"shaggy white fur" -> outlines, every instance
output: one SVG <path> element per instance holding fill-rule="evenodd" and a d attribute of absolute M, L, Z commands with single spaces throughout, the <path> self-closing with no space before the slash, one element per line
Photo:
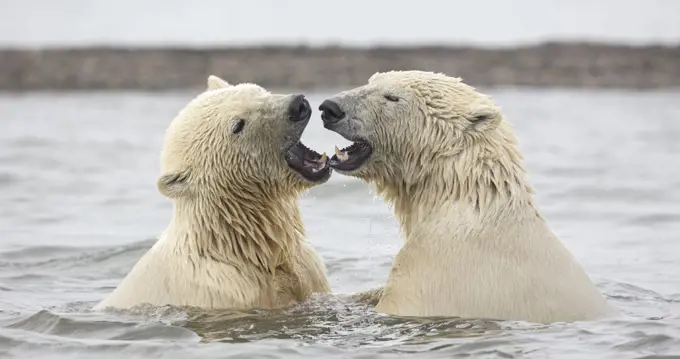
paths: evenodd
<path fill-rule="evenodd" d="M 112 293 L 94 308 L 127 308 L 140 304 L 187 306 L 210 309 L 278 308 L 295 304 L 306 299 L 314 292 L 328 292 L 330 288 L 322 259 L 305 239 L 297 198 L 301 192 L 328 179 L 329 171 L 324 172 L 313 181 L 303 177 L 289 166 L 284 157 L 286 150 L 298 142 L 311 113 L 308 103 L 298 95 L 295 107 L 290 104 L 294 95 L 275 95 L 254 84 L 243 84 L 232 86 L 215 76 L 208 78 L 208 89 L 193 100 L 177 115 L 166 132 L 158 187 L 160 192 L 173 201 L 174 212 L 170 224 L 155 244 L 140 260 Z M 295 111 L 309 110 L 301 118 L 291 120 L 291 108 Z"/>
<path fill-rule="evenodd" d="M 617 311 L 609 305 L 581 267 L 550 229 L 536 207 L 513 130 L 492 100 L 456 78 L 423 71 L 394 71 L 372 75 L 368 84 L 333 96 L 322 107 L 325 127 L 358 144 L 330 160 L 335 171 L 357 177 L 374 184 L 383 198 L 392 203 L 406 243 L 395 258 L 392 269 L 376 308 L 379 312 L 407 316 L 453 316 L 537 322 L 576 321 L 615 315 Z"/>

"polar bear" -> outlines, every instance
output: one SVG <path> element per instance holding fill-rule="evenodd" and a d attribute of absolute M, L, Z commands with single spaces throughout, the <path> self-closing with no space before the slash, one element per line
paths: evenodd
<path fill-rule="evenodd" d="M 175 117 L 166 132 L 161 159 L 161 173 L 157 183 L 158 190 L 173 202 L 173 216 L 169 225 L 153 246 L 138 262 L 115 290 L 93 309 L 116 308 L 126 309 L 139 304 L 185 306 L 203 309 L 219 309 L 280 308 L 293 305 L 308 298 L 313 292 L 326 293 L 331 291 L 323 261 L 305 239 L 298 198 L 302 191 L 327 181 L 331 174 L 326 158 L 306 147 L 299 141 L 313 111 L 303 95 L 287 95 L 273 94 L 254 84 L 231 85 L 216 76 L 209 76 L 207 90 L 196 97 Z"/>
<path fill-rule="evenodd" d="M 604 298 L 575 259 L 551 231 L 536 206 L 513 131 L 493 101 L 456 78 L 424 71 L 392 71 L 373 74 L 366 85 L 334 95 L 320 105 L 324 127 L 353 142 L 350 146 L 337 152 L 328 162 L 335 171 L 358 178 L 375 185 L 378 194 L 393 205 L 405 242 L 396 256 L 387 282 L 382 291 L 364 293 L 366 300 L 378 292 L 376 311 L 399 316 L 451 316 L 544 323 L 602 318 L 618 313 Z"/>

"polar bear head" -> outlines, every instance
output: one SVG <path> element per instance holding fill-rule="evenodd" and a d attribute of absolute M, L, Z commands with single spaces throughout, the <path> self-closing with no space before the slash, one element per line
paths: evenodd
<path fill-rule="evenodd" d="M 376 183 L 381 191 L 390 186 L 393 197 L 424 183 L 430 184 L 433 194 L 442 191 L 458 191 L 481 190 L 477 186 L 502 186 L 506 183 L 515 182 L 515 176 L 521 176 L 521 155 L 515 147 L 514 135 L 499 109 L 490 98 L 456 78 L 436 73 L 420 71 L 393 71 L 373 74 L 366 85 L 342 92 L 327 99 L 320 105 L 324 127 L 337 133 L 354 144 L 338 151 L 329 161 L 331 167 L 338 172 Z"/>
<path fill-rule="evenodd" d="M 234 199 L 251 200 L 263 197 L 274 198 L 296 195 L 309 187 L 323 183 L 330 177 L 331 171 L 324 157 L 304 146 L 299 139 L 310 118 L 312 111 L 310 105 L 303 95 L 285 94 L 273 94 L 258 85 L 248 83 L 232 85 L 215 76 L 209 76 L 207 90 L 197 96 L 182 109 L 167 129 L 161 159 L 161 174 L 157 182 L 160 193 L 172 199 L 213 199 L 225 196 Z"/>

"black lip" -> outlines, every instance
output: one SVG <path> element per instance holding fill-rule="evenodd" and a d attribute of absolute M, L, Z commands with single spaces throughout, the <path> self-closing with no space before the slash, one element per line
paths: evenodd
<path fill-rule="evenodd" d="M 298 141 L 285 152 L 285 158 L 289 168 L 290 168 L 308 181 L 316 183 L 322 182 L 328 179 L 331 171 L 328 160 L 320 169 L 317 162 L 322 156 L 322 155 L 306 146 Z"/>
<path fill-rule="evenodd" d="M 334 155 L 328 160 L 328 165 L 334 169 L 342 171 L 353 171 L 359 169 L 371 157 L 373 150 L 369 143 L 363 140 L 357 140 L 351 145 L 341 150 L 342 151 L 346 151 L 348 156 L 349 156 L 347 160 L 341 162 L 337 156 L 338 155 Z"/>

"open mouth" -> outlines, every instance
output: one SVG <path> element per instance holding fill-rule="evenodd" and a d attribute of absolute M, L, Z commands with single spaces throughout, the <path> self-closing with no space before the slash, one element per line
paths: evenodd
<path fill-rule="evenodd" d="M 299 141 L 285 152 L 285 158 L 289 167 L 306 179 L 312 182 L 321 182 L 327 180 L 331 171 L 326 153 L 320 154 L 315 151 L 308 148 Z"/>
<path fill-rule="evenodd" d="M 354 171 L 361 167 L 372 154 L 372 147 L 365 141 L 360 140 L 345 148 L 339 150 L 337 146 L 335 148 L 335 155 L 332 156 L 329 161 L 329 166 L 340 171 Z"/>

